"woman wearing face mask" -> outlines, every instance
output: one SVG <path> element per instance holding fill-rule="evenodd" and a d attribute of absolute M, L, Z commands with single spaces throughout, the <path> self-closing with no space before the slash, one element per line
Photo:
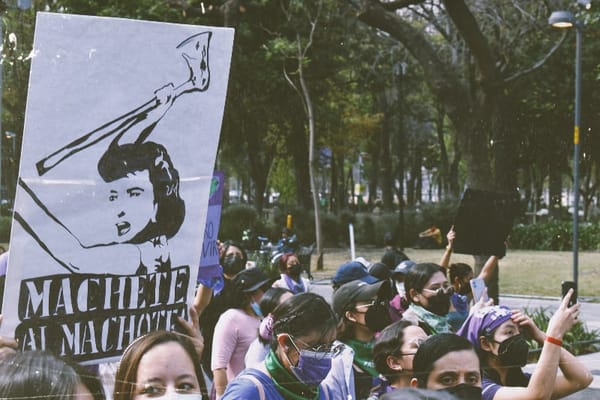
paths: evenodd
<path fill-rule="evenodd" d="M 223 254 L 219 261 L 222 268 L 223 285 L 221 290 L 213 294 L 213 290 L 201 283 L 198 288 L 194 305 L 197 311 L 201 311 L 199 319 L 202 334 L 205 339 L 205 350 L 202 354 L 202 364 L 204 369 L 208 376 L 212 379 L 211 358 L 212 354 L 214 330 L 220 316 L 227 310 L 236 306 L 238 302 L 238 292 L 233 283 L 233 279 L 236 274 L 244 270 L 247 260 L 246 252 L 233 242 L 227 241 L 223 246 Z M 206 303 L 201 299 L 207 295 L 209 296 L 209 303 L 203 307 L 199 307 L 199 303 Z"/>
<path fill-rule="evenodd" d="M 156 331 L 139 338 L 126 349 L 122 357 L 116 374 L 113 398 L 117 400 L 134 400 L 151 398 L 160 399 L 200 400 L 208 398 L 202 370 L 196 349 L 191 341 L 185 336 L 174 332 Z"/>
<path fill-rule="evenodd" d="M 278 260 L 277 265 L 282 277 L 273 283 L 273 287 L 277 287 L 290 290 L 294 294 L 302 293 L 310 291 L 310 283 L 308 279 L 301 277 L 301 273 L 303 272 L 303 267 L 300 263 L 296 254 L 292 253 L 284 253 Z"/>
<path fill-rule="evenodd" d="M 443 391 L 453 394 L 457 399 L 466 400 L 481 400 L 482 387 L 481 370 L 478 356 L 471 343 L 464 338 L 450 333 L 443 333 L 430 337 L 421 344 L 416 352 L 413 362 L 414 376 L 410 382 L 413 387 Z"/>
<path fill-rule="evenodd" d="M 250 268 L 239 273 L 233 278 L 233 283 L 238 292 L 238 304 L 221 315 L 215 327 L 212 350 L 211 365 L 214 377 L 213 384 L 217 399 L 222 395 L 228 383 L 245 368 L 244 359 L 250 345 L 256 338 L 262 315 L 259 303 L 265 291 L 270 287 L 272 282 L 260 268 Z"/>
<path fill-rule="evenodd" d="M 520 312 L 500 306 L 484 307 L 474 312 L 466 321 L 459 333 L 473 343 L 478 351 L 484 373 L 483 382 L 483 400 L 492 400 L 517 399 L 517 400 L 561 398 L 589 386 L 593 377 L 587 368 L 562 346 L 562 338 L 577 321 L 580 305 L 567 306 L 572 293 L 572 289 L 565 297 L 549 322 L 546 333 L 542 332 L 528 317 Z M 532 374 L 524 373 L 521 369 L 527 362 L 528 347 L 526 337 L 535 340 L 542 349 L 536 368 Z M 559 368 L 562 374 L 556 374 Z"/>
<path fill-rule="evenodd" d="M 337 394 L 321 384 L 331 368 L 332 360 L 340 350 L 332 344 L 335 338 L 337 319 L 327 302 L 322 297 L 312 293 L 302 293 L 294 296 L 277 306 L 273 312 L 273 337 L 270 350 L 262 364 L 244 371 L 228 385 L 222 399 L 227 400 L 253 400 L 266 399 L 273 400 L 338 399 Z"/>
<path fill-rule="evenodd" d="M 258 332 L 258 337 L 253 341 L 248 350 L 245 357 L 245 363 L 246 367 L 251 367 L 264 361 L 270 347 L 270 343 L 272 339 L 272 329 L 273 321 L 272 312 L 277 306 L 293 296 L 292 292 L 286 289 L 270 287 L 264 294 L 259 304 L 261 312 L 264 317 L 260 324 Z"/>
<path fill-rule="evenodd" d="M 450 297 L 453 292 L 453 288 L 448 284 L 444 271 L 439 265 L 432 263 L 423 263 L 414 265 L 407 275 L 404 281 L 409 306 L 403 315 L 403 319 L 410 321 L 420 326 L 428 335 L 440 333 L 451 332 L 452 329 L 447 320 L 447 315 L 450 309 Z"/>
<path fill-rule="evenodd" d="M 451 309 L 448 315 L 448 321 L 455 331 L 459 329 L 467 318 L 473 299 L 470 282 L 474 277 L 473 269 L 468 264 L 462 263 L 450 263 L 454 240 L 456 235 L 453 228 L 447 234 L 448 245 L 439 265 L 448 270 L 450 282 L 454 288 L 454 292 L 451 297 Z M 482 268 L 480 273 L 476 278 L 483 279 L 487 286 L 493 275 L 497 272 L 498 260 L 498 256 L 492 255 L 488 259 Z"/>
<path fill-rule="evenodd" d="M 351 396 L 355 394 L 357 399 L 367 398 L 372 388 L 380 383 L 379 374 L 373 361 L 374 334 L 381 331 L 391 323 L 388 307 L 389 298 L 391 290 L 388 281 L 381 281 L 370 284 L 359 280 L 355 280 L 343 285 L 333 293 L 333 307 L 340 319 L 338 330 L 338 340 L 348 348 L 342 356 L 344 373 L 335 373 L 338 380 L 343 375 L 348 382 L 345 386 Z"/>
<path fill-rule="evenodd" d="M 391 277 L 396 293 L 390 302 L 390 307 L 392 311 L 392 318 L 394 321 L 399 320 L 404 312 L 408 307 L 408 303 L 404 283 L 405 278 L 408 273 L 416 263 L 413 261 L 407 259 L 398 264 L 392 272 Z M 395 319 L 395 315 L 400 318 Z"/>
<path fill-rule="evenodd" d="M 413 373 L 413 358 L 420 344 L 427 339 L 427 336 L 421 328 L 406 321 L 399 321 L 390 325 L 381 331 L 375 342 L 373 353 L 373 359 L 377 370 L 384 379 L 382 379 L 382 384 L 374 388 L 371 393 L 369 400 L 377 399 L 384 394 L 403 387 L 409 387 Z"/>

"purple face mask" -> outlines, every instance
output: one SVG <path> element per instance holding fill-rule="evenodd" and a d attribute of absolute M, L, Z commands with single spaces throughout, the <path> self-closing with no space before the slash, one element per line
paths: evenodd
<path fill-rule="evenodd" d="M 291 371 L 298 380 L 303 383 L 310 386 L 318 386 L 325 378 L 331 369 L 333 354 L 337 354 L 338 348 L 333 349 L 330 351 L 319 351 L 304 349 L 299 349 L 290 336 L 290 340 L 295 348 L 299 355 L 299 360 L 296 366 L 291 363 Z"/>
<path fill-rule="evenodd" d="M 331 369 L 332 361 L 332 357 L 331 353 L 316 352 L 302 349 L 304 350 L 299 350 L 299 360 L 297 366 L 291 366 L 291 371 L 299 381 L 307 385 L 314 386 L 318 386 L 325 378 Z"/>

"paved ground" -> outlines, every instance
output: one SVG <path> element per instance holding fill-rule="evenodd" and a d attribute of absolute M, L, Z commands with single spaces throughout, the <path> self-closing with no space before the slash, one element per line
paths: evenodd
<path fill-rule="evenodd" d="M 588 388 L 582 391 L 564 398 L 570 400 L 577 400 L 600 399 L 600 352 L 577 357 L 591 370 L 594 380 Z M 522 309 L 526 308 L 533 309 L 541 307 L 547 308 L 550 312 L 558 306 L 559 302 L 559 298 L 545 298 L 515 295 L 500 296 L 500 303 L 509 307 Z M 590 328 L 600 330 L 600 303 L 586 302 L 582 302 L 582 311 L 580 319 Z M 321 295 L 331 302 L 332 292 L 330 282 L 327 278 L 323 280 L 315 280 L 312 287 L 313 291 Z M 529 369 L 535 368 L 535 364 L 526 366 Z"/>

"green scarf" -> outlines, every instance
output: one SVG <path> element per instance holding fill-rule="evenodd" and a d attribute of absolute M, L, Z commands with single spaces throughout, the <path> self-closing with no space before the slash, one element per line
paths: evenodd
<path fill-rule="evenodd" d="M 354 350 L 354 363 L 358 365 L 361 369 L 365 371 L 374 377 L 377 377 L 379 374 L 375 367 L 373 360 L 373 354 L 374 340 L 368 341 L 370 342 L 365 342 L 353 339 L 349 339 L 344 342 Z"/>
<path fill-rule="evenodd" d="M 286 400 L 296 400 L 319 399 L 320 395 L 320 386 L 315 387 L 307 385 L 301 382 L 282 365 L 272 349 L 267 354 L 265 361 L 265 366 L 271 377 L 276 387 Z"/>
<path fill-rule="evenodd" d="M 409 307 L 418 317 L 421 320 L 431 327 L 433 331 L 432 334 L 445 333 L 452 333 L 452 330 L 449 324 L 446 316 L 440 316 L 431 312 L 420 306 L 413 303 L 411 303 Z"/>

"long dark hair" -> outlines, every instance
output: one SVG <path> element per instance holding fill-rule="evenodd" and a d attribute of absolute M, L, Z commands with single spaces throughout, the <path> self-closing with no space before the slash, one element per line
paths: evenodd
<path fill-rule="evenodd" d="M 183 348 L 190 358 L 194 366 L 195 374 L 200 386 L 201 393 L 203 398 L 208 398 L 208 395 L 199 357 L 192 342 L 188 337 L 174 332 L 164 331 L 155 331 L 139 338 L 130 344 L 122 356 L 115 378 L 115 383 L 113 395 L 114 400 L 131 400 L 134 396 L 136 388 L 138 367 L 143 356 L 150 350 L 158 345 L 171 342 L 176 342 Z"/>
<path fill-rule="evenodd" d="M 310 292 L 297 294 L 279 305 L 272 311 L 273 319 L 273 338 L 271 342 L 271 347 L 274 351 L 278 347 L 277 335 L 284 333 L 288 334 L 293 337 L 307 336 L 317 331 L 323 337 L 336 328 L 337 323 L 337 319 L 336 315 L 327 301 L 322 297 L 316 294 Z"/>

